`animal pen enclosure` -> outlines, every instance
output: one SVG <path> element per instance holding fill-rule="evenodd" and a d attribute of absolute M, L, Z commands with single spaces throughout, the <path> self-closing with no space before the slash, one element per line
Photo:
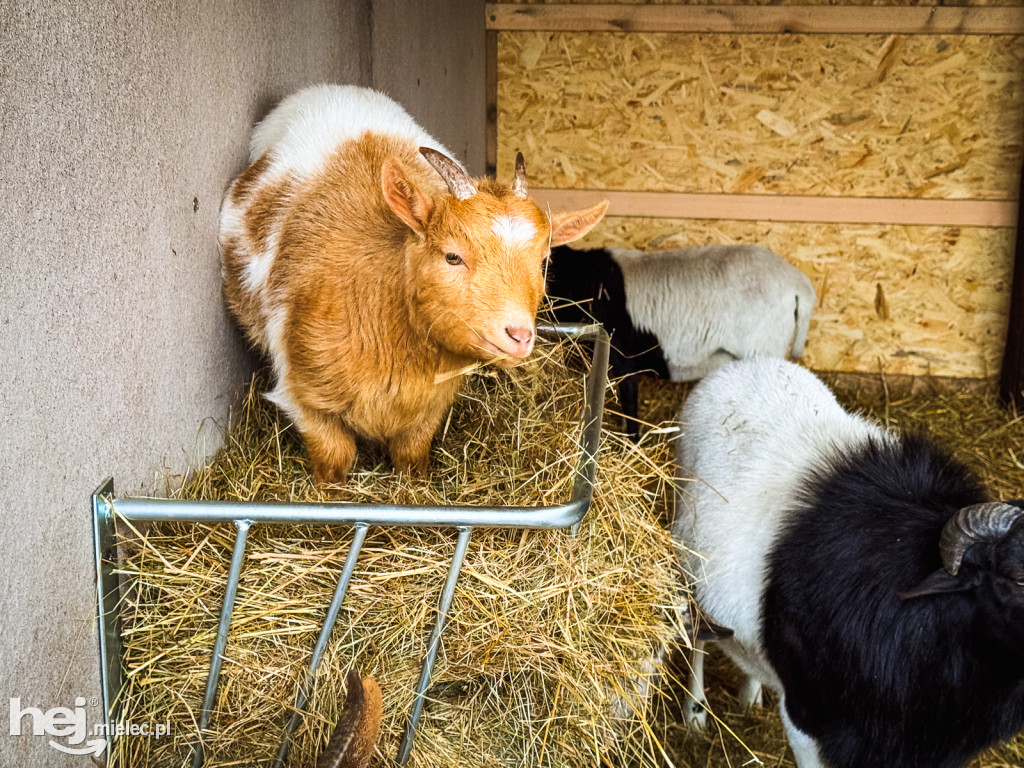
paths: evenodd
<path fill-rule="evenodd" d="M 1024 147 L 1024 11 L 1023 7 L 707 6 L 695 4 L 487 4 L 488 162 L 501 178 L 510 178 L 516 149 L 526 154 L 532 194 L 559 210 L 611 199 L 611 216 L 583 243 L 653 249 L 695 244 L 754 242 L 768 246 L 812 277 L 818 296 L 804 363 L 831 374 L 906 376 L 989 390 L 1001 369 L 1019 392 L 1024 381 L 1024 256 L 1015 242 Z M 625 443 L 606 448 L 598 517 L 579 544 L 524 534 L 468 547 L 468 588 L 457 594 L 451 620 L 467 638 L 441 653 L 441 671 L 428 690 L 413 688 L 420 658 L 399 658 L 397 634 L 359 635 L 356 628 L 386 595 L 390 612 L 433 621 L 437 593 L 402 580 L 399 570 L 441 582 L 446 561 L 421 538 L 369 542 L 370 563 L 341 614 L 341 639 L 323 649 L 328 677 L 306 691 L 308 656 L 343 568 L 327 558 L 347 552 L 348 539 L 297 534 L 252 536 L 262 548 L 238 569 L 240 620 L 220 629 L 221 586 L 232 564 L 231 527 L 153 529 L 122 565 L 137 619 L 126 636 L 126 701 L 143 714 L 171 709 L 182 724 L 195 714 L 194 730 L 162 745 L 119 744 L 118 765 L 160 765 L 192 760 L 195 728 L 209 725 L 211 764 L 273 758 L 301 685 L 310 711 L 296 732 L 291 761 L 310 765 L 338 710 L 336 684 L 354 651 L 389 656 L 385 676 L 408 681 L 385 690 L 387 735 L 402 732 L 410 703 L 427 697 L 422 754 L 404 752 L 414 765 L 610 765 L 625 739 L 615 730 L 630 713 L 609 712 L 610 689 L 641 670 L 651 649 L 677 628 L 656 612 L 674 587 L 670 547 L 664 536 L 669 451 L 663 441 L 637 451 Z M 258 465 L 245 450 L 225 453 L 204 480 L 233 467 L 250 473 L 245 494 L 313 492 L 293 435 L 263 408 L 256 433 L 270 459 Z M 530 580 L 544 569 L 531 560 L 514 586 L 484 555 L 508 555 L 513 570 L 539 543 L 551 546 L 551 568 L 568 574 L 538 586 Z M 643 743 L 637 764 L 659 765 L 656 741 L 642 717 L 627 735 Z M 444 442 L 438 449 L 453 466 L 452 489 L 462 492 L 467 461 Z M 222 686 L 206 687 L 213 643 L 225 653 Z M 614 645 L 619 666 L 596 666 L 578 650 L 603 652 Z M 219 712 L 247 708 L 274 716 L 222 723 Z M 597 638 L 584 631 L 586 622 L 610 624 L 617 635 Z M 153 688 L 179 684 L 178 700 L 155 701 Z M 503 730 L 511 712 L 538 727 Z M 163 600 L 179 613 L 142 615 Z M 401 645 L 410 657 L 427 653 L 425 633 L 423 644 Z M 364 466 L 362 474 L 387 486 L 394 480 Z M 472 479 L 490 493 L 499 479 Z M 504 664 L 515 673 L 504 679 L 491 668 Z M 409 551 L 387 561 L 389 544 Z M 101 581 L 101 602 L 115 594 Z M 380 751 L 390 760 L 396 737 Z M 536 659 L 515 659 L 522 648 Z"/>
<path fill-rule="evenodd" d="M 586 243 L 652 249 L 711 243 L 756 242 L 770 247 L 808 274 L 819 293 L 804 362 L 817 371 L 941 377 L 992 384 L 1007 355 L 1012 381 L 1020 381 L 1020 356 L 1006 346 L 1024 130 L 1024 9 L 1017 7 L 884 7 L 497 3 L 488 4 L 489 158 L 505 174 L 517 148 L 529 156 L 532 188 L 555 208 L 608 197 L 609 215 Z M 1014 310 L 1024 304 L 1024 288 L 1018 284 Z"/>

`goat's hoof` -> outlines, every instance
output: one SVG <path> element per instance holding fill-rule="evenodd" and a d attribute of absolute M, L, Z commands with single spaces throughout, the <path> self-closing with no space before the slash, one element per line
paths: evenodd
<path fill-rule="evenodd" d="M 739 697 L 742 704 L 746 707 L 763 707 L 763 689 L 761 683 L 754 679 L 748 677 L 744 679 L 739 692 Z"/>
<path fill-rule="evenodd" d="M 707 705 L 705 700 L 698 701 L 690 698 L 685 705 L 684 718 L 685 724 L 690 728 L 703 731 L 707 723 Z"/>

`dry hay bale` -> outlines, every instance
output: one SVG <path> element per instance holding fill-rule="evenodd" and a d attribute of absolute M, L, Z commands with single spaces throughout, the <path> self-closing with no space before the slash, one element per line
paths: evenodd
<path fill-rule="evenodd" d="M 671 448 L 664 433 L 647 438 L 637 446 L 607 428 L 603 435 L 594 501 L 577 535 L 564 531 L 474 530 L 410 762 L 411 766 L 594 765 L 618 758 L 638 766 L 659 765 L 658 745 L 646 720 L 648 692 L 642 681 L 652 655 L 678 633 L 676 558 L 664 524 L 671 483 Z M 542 505 L 568 500 L 578 459 L 584 359 L 571 343 L 543 344 L 530 362 L 511 371 L 486 371 L 473 374 L 434 447 L 429 481 L 396 476 L 378 452 L 362 451 L 348 485 L 323 492 L 312 485 L 298 435 L 260 395 L 266 383 L 254 382 L 223 451 L 176 495 L 187 498 L 324 500 L 444 504 Z M 267 764 L 276 752 L 294 697 L 342 569 L 352 535 L 349 527 L 257 525 L 250 533 L 206 747 L 207 766 Z M 154 524 L 125 537 L 120 571 L 127 584 L 125 644 L 128 678 L 123 719 L 133 722 L 171 722 L 169 738 L 126 737 L 116 741 L 111 766 L 185 766 L 195 733 L 234 540 L 232 525 Z M 290 766 L 309 766 L 327 741 L 343 700 L 342 681 L 351 665 L 379 680 L 384 696 L 384 720 L 376 761 L 391 764 L 405 723 L 456 538 L 455 531 L 371 527 L 317 678 L 309 709 L 295 736 Z"/>

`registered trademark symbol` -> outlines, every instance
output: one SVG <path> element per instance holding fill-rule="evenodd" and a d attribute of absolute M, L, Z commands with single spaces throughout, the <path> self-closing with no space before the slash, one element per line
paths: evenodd
<path fill-rule="evenodd" d="M 94 696 L 89 699 L 89 705 L 92 706 L 97 706 L 98 702 L 98 698 Z"/>

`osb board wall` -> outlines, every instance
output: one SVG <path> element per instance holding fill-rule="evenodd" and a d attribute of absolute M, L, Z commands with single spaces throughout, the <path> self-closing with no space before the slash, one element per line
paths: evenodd
<path fill-rule="evenodd" d="M 499 173 L 511 171 L 515 152 L 501 150 L 503 137 L 527 152 L 531 182 L 542 186 L 689 192 L 729 192 L 947 198 L 1004 199 L 1015 196 L 1022 149 L 1021 134 L 1024 103 L 1024 38 L 848 35 L 731 35 L 507 32 L 498 35 Z"/>
<path fill-rule="evenodd" d="M 1024 144 L 1024 36 L 708 35 L 685 33 L 599 33 L 503 32 L 498 35 L 498 174 L 508 177 L 516 149 L 525 152 L 531 184 L 544 187 L 658 191 L 986 199 L 1015 199 Z M 817 369 L 976 377 L 997 375 L 1005 335 L 1013 241 L 1012 230 L 877 225 L 838 225 L 620 219 L 608 221 L 588 242 L 656 247 L 713 242 L 761 242 L 787 257 L 811 276 L 821 298 L 807 347 L 807 362 Z M 879 283 L 885 300 L 875 308 Z"/>

